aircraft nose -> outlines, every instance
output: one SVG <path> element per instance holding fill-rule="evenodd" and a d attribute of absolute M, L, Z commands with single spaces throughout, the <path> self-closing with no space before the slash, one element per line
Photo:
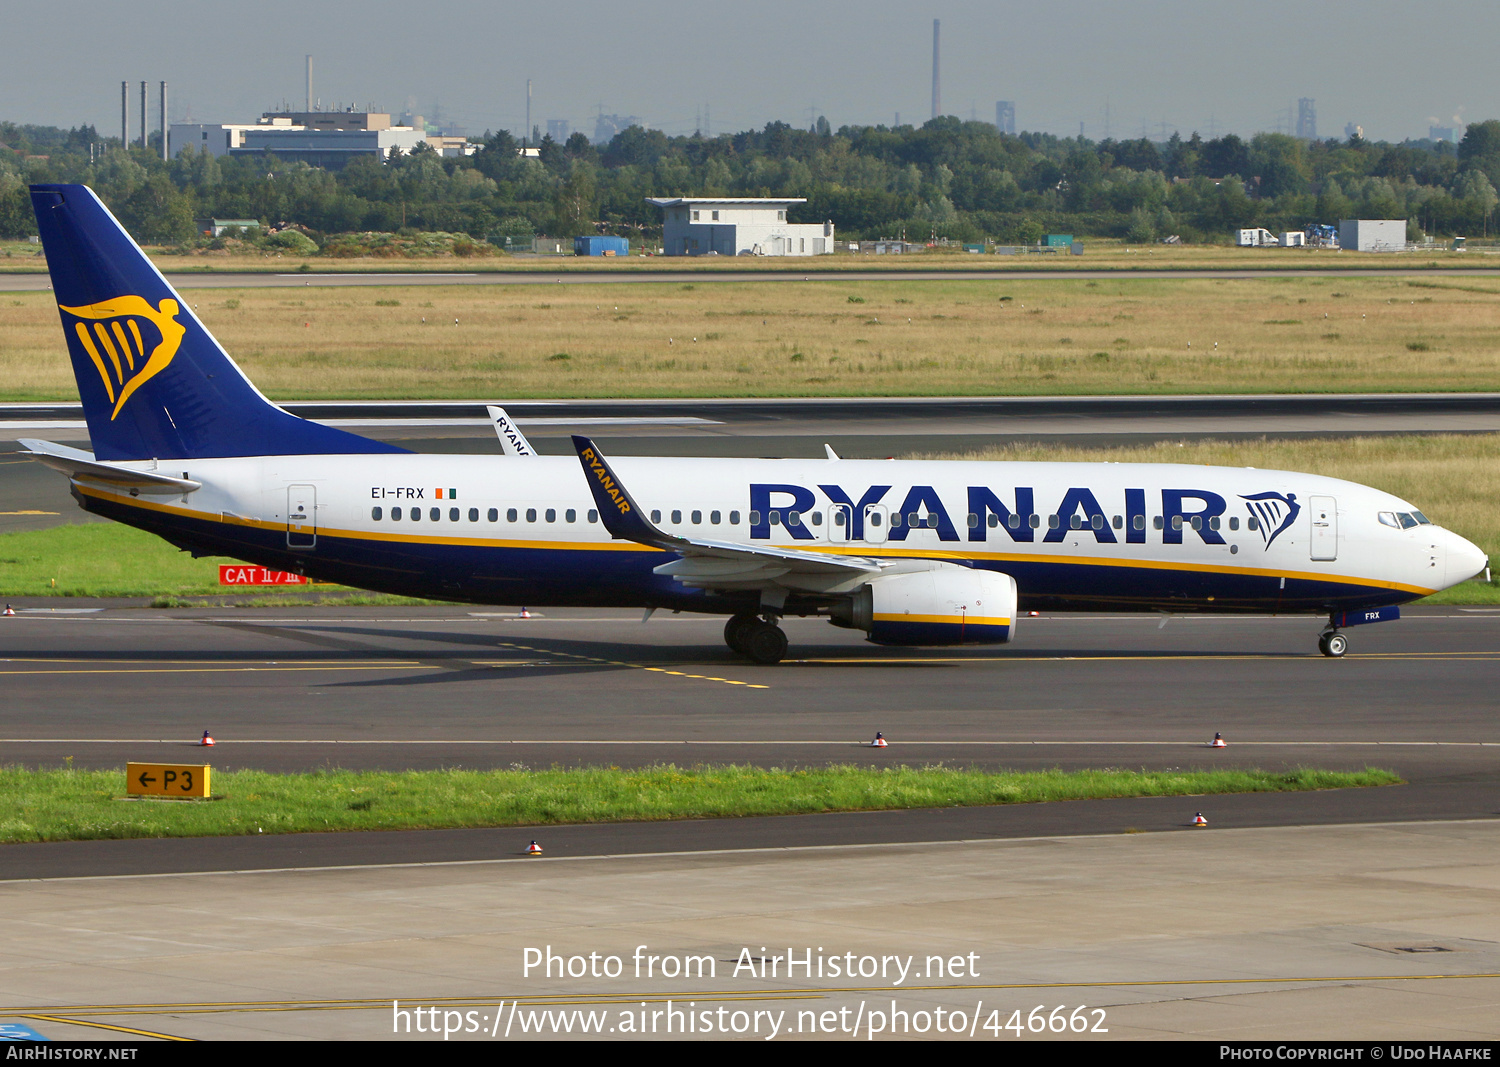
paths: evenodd
<path fill-rule="evenodd" d="M 1485 552 L 1476 545 L 1461 536 L 1449 532 L 1449 543 L 1447 547 L 1447 582 L 1450 586 L 1481 574 L 1487 569 L 1489 561 Z"/>

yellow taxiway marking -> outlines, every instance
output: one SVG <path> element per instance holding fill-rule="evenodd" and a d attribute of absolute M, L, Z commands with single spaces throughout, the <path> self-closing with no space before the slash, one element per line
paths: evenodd
<path fill-rule="evenodd" d="M 1443 974 L 1402 974 L 1285 976 L 1018 983 L 995 983 L 838 987 L 800 987 L 739 990 L 541 994 L 517 996 L 408 997 L 399 999 L 414 1005 L 449 1007 L 483 1007 L 512 1002 L 523 1005 L 635 1003 L 668 999 L 725 1001 L 813 999 L 837 995 L 902 992 L 970 993 L 996 990 L 1109 989 L 1370 982 L 1500 979 L 1500 971 Z M 50 1017 L 66 1022 L 60 1015 L 106 1016 L 388 1009 L 392 998 L 337 1000 L 279 1000 L 184 1003 L 80 1005 L 22 1009 L 15 1013 L 28 1018 Z"/>
<path fill-rule="evenodd" d="M 19 510 L 17 511 L 0 511 L 0 516 L 56 516 L 61 513 L 51 511 L 31 510 Z"/>
<path fill-rule="evenodd" d="M 755 689 L 767 689 L 771 686 L 713 676 L 690 673 L 663 668 L 578 654 L 538 648 L 504 642 L 500 642 L 501 647 L 567 658 L 604 665 L 617 666 L 659 673 L 697 680 L 704 680 L 721 684 L 743 686 Z"/>
<path fill-rule="evenodd" d="M 257 664 L 234 661 L 207 662 L 186 660 L 160 661 L 160 665 L 142 665 L 142 661 L 48 660 L 0 659 L 0 676 L 71 674 L 136 674 L 301 672 L 371 670 L 410 670 L 427 668 L 432 665 L 410 660 L 392 661 L 268 661 Z M 13 670 L 8 664 L 59 664 L 55 667 L 27 666 Z M 60 666 L 65 664 L 92 664 L 92 666 Z"/>
<path fill-rule="evenodd" d="M 55 1015 L 27 1014 L 19 1017 L 27 1019 L 45 1021 L 118 1032 L 170 1041 L 188 1042 L 195 1039 L 140 1029 L 78 1019 L 67 1018 Z"/>

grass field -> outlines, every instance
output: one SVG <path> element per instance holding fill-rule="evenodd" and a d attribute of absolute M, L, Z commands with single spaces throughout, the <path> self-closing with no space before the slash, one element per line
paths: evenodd
<path fill-rule="evenodd" d="M 1431 276 L 1420 278 L 1105 279 L 742 283 L 201 290 L 188 294 L 201 316 L 263 392 L 280 399 L 924 395 L 1475 391 L 1500 390 L 1500 279 Z M 77 394 L 55 309 L 47 293 L 0 293 L 0 400 L 72 400 Z"/>
<path fill-rule="evenodd" d="M 1495 559 L 1500 559 L 1500 435 L 1434 435 L 1288 440 L 1165 442 L 1149 447 L 1108 449 L 1014 446 L 987 453 L 918 458 L 1199 463 L 1302 471 L 1342 478 L 1383 489 L 1414 503 L 1436 522 L 1474 541 Z M 0 535 L 0 596 L 94 596 L 159 598 L 160 606 L 191 606 L 186 597 L 224 595 L 229 592 L 218 585 L 218 564 L 234 561 L 207 558 L 195 560 L 152 535 L 116 524 L 87 524 Z M 286 591 L 234 591 L 227 602 L 241 606 L 291 605 L 338 594 L 332 589 L 295 587 Z M 1500 583 L 1471 580 L 1426 600 L 1431 603 L 1456 604 L 1500 603 Z M 361 600 L 341 599 L 340 603 L 411 603 L 400 598 L 366 598 Z"/>
<path fill-rule="evenodd" d="M 315 831 L 479 827 L 750 816 L 1027 803 L 1076 799 L 1291 791 L 1400 784 L 1395 773 L 1371 768 L 1353 773 L 1309 769 L 1281 772 L 1223 770 L 1152 772 L 1109 769 L 1071 772 L 992 773 L 939 766 L 878 768 L 846 766 L 790 770 L 734 765 L 684 768 L 661 765 L 639 770 L 608 768 L 491 771 L 361 772 L 334 770 L 293 776 L 254 771 L 214 772 L 210 784 L 219 801 L 124 802 L 124 771 L 0 769 L 0 842 L 232 835 Z"/>

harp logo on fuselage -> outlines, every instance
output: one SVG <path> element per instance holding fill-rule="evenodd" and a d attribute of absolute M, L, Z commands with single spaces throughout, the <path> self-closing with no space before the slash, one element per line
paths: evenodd
<path fill-rule="evenodd" d="M 72 333 L 96 369 L 112 404 L 111 421 L 115 418 L 131 395 L 170 364 L 177 353 L 186 331 L 177 320 L 181 308 L 174 299 L 163 299 L 157 308 L 140 296 L 127 295 L 87 305 L 72 307 L 59 305 L 61 311 L 72 318 Z"/>

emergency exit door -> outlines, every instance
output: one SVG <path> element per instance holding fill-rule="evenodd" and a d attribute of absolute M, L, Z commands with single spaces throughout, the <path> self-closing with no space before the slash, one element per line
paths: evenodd
<path fill-rule="evenodd" d="M 290 485 L 287 490 L 286 536 L 288 549 L 315 549 L 317 533 L 316 510 L 316 488 L 311 485 Z"/>
<path fill-rule="evenodd" d="M 1337 541 L 1338 537 L 1336 501 L 1333 497 L 1314 496 L 1310 498 L 1311 525 L 1310 548 L 1310 558 L 1315 561 L 1332 561 L 1337 559 Z"/>

